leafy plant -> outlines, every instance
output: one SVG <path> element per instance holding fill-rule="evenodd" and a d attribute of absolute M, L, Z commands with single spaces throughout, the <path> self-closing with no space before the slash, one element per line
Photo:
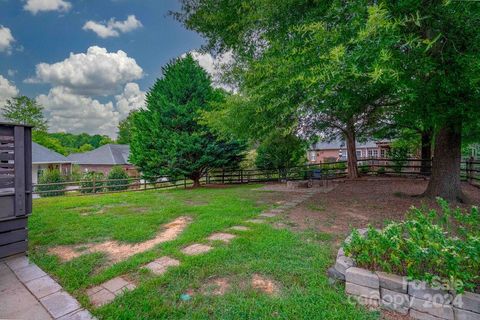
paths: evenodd
<path fill-rule="evenodd" d="M 103 173 L 91 172 L 87 172 L 89 173 L 84 174 L 80 184 L 81 188 L 80 192 L 83 193 L 96 193 L 101 192 L 103 191 L 104 181 L 103 183 L 104 177 Z"/>
<path fill-rule="evenodd" d="M 58 185 L 55 183 L 60 183 L 65 182 L 65 178 L 58 169 L 50 169 L 43 171 L 38 180 L 39 185 L 36 186 L 36 191 L 41 192 L 39 196 L 44 197 L 61 196 L 65 194 L 65 190 L 66 186 L 63 184 Z M 49 190 L 51 192 L 45 192 Z"/>
<path fill-rule="evenodd" d="M 437 282 L 454 284 L 451 288 L 458 292 L 466 290 L 480 292 L 480 216 L 478 207 L 472 207 L 469 213 L 458 208 L 452 209 L 445 200 L 437 198 L 441 211 L 414 208 L 410 210 L 405 221 L 401 222 L 391 222 L 383 230 L 377 230 L 370 226 L 365 236 L 362 236 L 354 229 L 350 242 L 344 245 L 345 253 L 355 259 L 359 267 L 409 276 L 413 279 L 426 281 L 431 284 Z"/>
<path fill-rule="evenodd" d="M 114 166 L 110 171 L 107 178 L 106 189 L 109 191 L 117 191 L 129 189 L 128 188 L 129 179 L 128 181 L 128 175 L 124 169 L 122 167 L 118 166 Z"/>
<path fill-rule="evenodd" d="M 387 172 L 386 171 L 385 167 L 381 167 L 377 169 L 377 174 L 379 175 L 383 175 Z"/>

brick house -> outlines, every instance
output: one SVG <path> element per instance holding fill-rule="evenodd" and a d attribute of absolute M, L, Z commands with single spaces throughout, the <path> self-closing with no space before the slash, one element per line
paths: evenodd
<path fill-rule="evenodd" d="M 331 142 L 319 142 L 311 145 L 307 152 L 307 159 L 310 164 L 326 162 L 331 162 L 345 160 L 347 159 L 347 150 L 345 141 L 339 140 L 335 140 Z M 357 142 L 356 145 L 356 149 L 357 159 L 376 158 L 386 158 L 388 151 L 390 148 L 390 141 L 367 141 L 363 143 Z"/>
<path fill-rule="evenodd" d="M 82 153 L 75 153 L 68 156 L 67 158 L 79 166 L 82 172 L 98 172 L 107 175 L 114 166 L 120 166 L 127 172 L 129 176 L 134 177 L 138 176 L 138 172 L 134 165 L 129 162 L 130 149 L 129 145 L 113 144 L 106 144 L 94 150 Z"/>

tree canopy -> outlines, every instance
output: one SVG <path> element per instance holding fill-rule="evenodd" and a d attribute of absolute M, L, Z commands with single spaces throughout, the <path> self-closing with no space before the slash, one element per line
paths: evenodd
<path fill-rule="evenodd" d="M 202 113 L 211 110 L 213 103 L 221 101 L 224 97 L 224 93 L 212 87 L 211 80 L 207 74 L 190 55 L 173 61 L 163 67 L 163 77 L 157 81 L 147 94 L 146 101 L 146 109 L 138 111 L 133 118 L 133 126 L 131 130 L 131 160 L 147 178 L 162 175 L 168 175 L 174 177 L 185 176 L 194 181 L 194 186 L 198 186 L 202 178 L 210 168 L 234 167 L 239 164 L 243 157 L 244 146 L 236 141 L 230 141 L 220 138 L 199 121 Z"/>
<path fill-rule="evenodd" d="M 349 141 L 346 128 L 353 127 L 353 139 L 359 135 L 370 135 L 382 126 L 419 128 L 419 134 L 426 133 L 427 146 L 434 137 L 435 147 L 432 175 L 426 194 L 430 196 L 442 196 L 449 199 L 461 199 L 460 182 L 460 149 L 462 132 L 479 118 L 478 100 L 480 73 L 478 72 L 480 35 L 476 30 L 480 19 L 480 7 L 478 3 L 465 1 L 425 1 L 416 0 L 386 1 L 362 1 L 257 0 L 246 2 L 239 0 L 182 0 L 182 10 L 175 16 L 188 27 L 199 32 L 209 40 L 206 48 L 218 52 L 232 51 L 235 58 L 228 77 L 238 81 L 239 97 L 228 98 L 226 109 L 219 111 L 217 115 L 237 118 L 244 116 L 251 120 L 240 119 L 237 123 L 246 127 L 235 131 L 258 132 L 270 126 L 300 133 L 333 134 L 339 130 Z M 349 167 L 354 166 L 354 154 L 349 153 Z M 206 117 L 217 128 L 221 121 Z"/>
<path fill-rule="evenodd" d="M 7 100 L 6 104 L 2 108 L 2 116 L 6 119 L 15 123 L 34 126 L 33 130 L 35 131 L 46 132 L 48 128 L 47 122 L 44 117 L 43 112 L 43 107 L 36 102 L 37 101 L 26 96 L 19 96 Z"/>

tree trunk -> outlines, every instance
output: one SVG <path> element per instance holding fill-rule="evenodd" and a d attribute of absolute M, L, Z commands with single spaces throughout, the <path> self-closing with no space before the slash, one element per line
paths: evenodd
<path fill-rule="evenodd" d="M 429 161 L 423 161 L 426 160 L 431 160 L 432 154 L 431 149 L 432 151 L 432 145 L 431 147 L 432 139 L 432 132 L 431 130 L 427 130 L 422 132 L 421 137 L 421 160 L 422 158 L 421 166 L 421 170 L 420 170 L 422 175 L 430 175 L 431 171 L 431 162 Z"/>
<path fill-rule="evenodd" d="M 201 186 L 200 181 L 201 180 L 197 177 L 196 177 L 192 179 L 193 181 L 193 188 L 197 188 Z"/>
<path fill-rule="evenodd" d="M 345 135 L 346 136 L 347 152 L 348 175 L 349 180 L 350 179 L 355 179 L 359 177 L 358 170 L 356 152 L 355 135 L 355 131 L 351 129 L 348 129 Z"/>
<path fill-rule="evenodd" d="M 461 151 L 461 123 L 450 123 L 440 129 L 435 139 L 435 144 L 431 178 L 424 195 L 431 198 L 441 197 L 449 201 L 454 201 L 467 202 L 466 198 L 462 192 L 461 188 L 460 173 Z"/>

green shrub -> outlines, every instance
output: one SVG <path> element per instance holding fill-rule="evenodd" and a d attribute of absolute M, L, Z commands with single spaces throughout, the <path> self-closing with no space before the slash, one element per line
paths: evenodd
<path fill-rule="evenodd" d="M 106 187 L 107 191 L 114 191 L 127 190 L 129 181 L 128 178 L 129 178 L 127 173 L 126 172 L 122 167 L 118 166 L 114 166 L 109 173 L 107 179 Z"/>
<path fill-rule="evenodd" d="M 80 192 L 83 193 L 96 193 L 101 192 L 103 191 L 104 181 L 103 183 L 104 177 L 103 173 L 89 172 L 84 174 L 80 183 L 81 188 Z"/>
<path fill-rule="evenodd" d="M 58 185 L 52 183 L 60 183 L 67 181 L 58 169 L 49 169 L 44 171 L 43 171 L 39 178 L 38 183 L 41 184 L 48 184 L 46 185 L 40 185 L 36 186 L 36 191 L 43 192 L 38 195 L 42 197 L 60 196 L 65 194 L 66 187 L 64 184 Z M 45 191 L 52 191 L 50 192 L 44 192 Z M 52 184 L 54 185 L 48 185 Z"/>
<path fill-rule="evenodd" d="M 384 229 L 379 231 L 370 226 L 364 238 L 357 231 L 353 231 L 351 241 L 345 244 L 344 248 L 347 255 L 352 257 L 360 267 L 372 270 L 383 271 L 407 276 L 413 279 L 426 281 L 431 284 L 446 283 L 457 292 L 480 290 L 480 216 L 478 207 L 472 207 L 471 212 L 465 212 L 460 209 L 451 209 L 445 200 L 437 199 L 442 211 L 412 208 L 403 222 L 391 222 Z"/>
<path fill-rule="evenodd" d="M 377 169 L 377 174 L 379 175 L 383 175 L 387 172 L 386 171 L 385 167 L 381 167 Z"/>
<path fill-rule="evenodd" d="M 360 173 L 365 175 L 369 173 L 370 171 L 370 167 L 367 165 L 363 165 L 359 167 L 359 169 Z"/>

